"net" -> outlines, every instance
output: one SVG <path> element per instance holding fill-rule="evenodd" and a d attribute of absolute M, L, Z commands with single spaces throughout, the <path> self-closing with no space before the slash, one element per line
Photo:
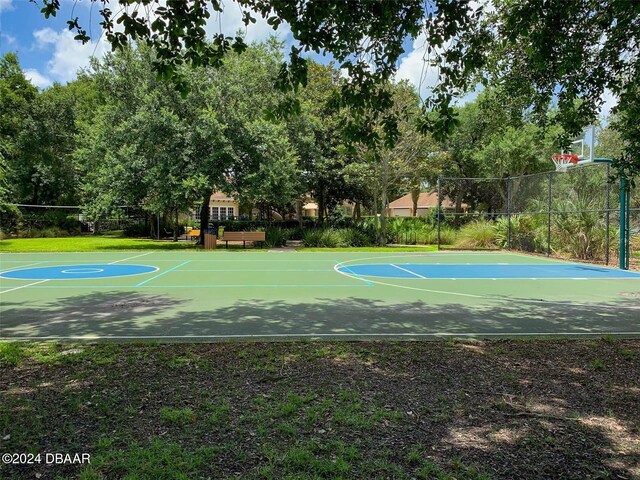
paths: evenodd
<path fill-rule="evenodd" d="M 566 172 L 569 166 L 577 164 L 579 160 L 579 156 L 575 154 L 568 154 L 562 153 L 564 154 L 552 154 L 552 160 L 556 167 L 556 171 L 564 173 Z"/>

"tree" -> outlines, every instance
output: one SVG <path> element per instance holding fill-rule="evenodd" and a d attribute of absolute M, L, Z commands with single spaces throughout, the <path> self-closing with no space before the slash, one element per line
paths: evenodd
<path fill-rule="evenodd" d="M 607 88 L 620 98 L 618 128 L 626 138 L 625 159 L 619 170 L 637 174 L 640 169 L 640 139 L 636 133 L 639 111 L 637 46 L 640 42 L 637 18 L 640 13 L 640 3 L 627 0 L 571 0 L 529 1 L 495 0 L 490 9 L 469 0 L 406 0 L 395 2 L 373 2 L 366 0 L 239 0 L 245 25 L 250 25 L 258 14 L 275 28 L 286 21 L 298 45 L 292 47 L 288 64 L 282 64 L 276 84 L 287 92 L 307 82 L 307 62 L 300 54 L 310 51 L 331 53 L 350 76 L 341 90 L 341 104 L 358 113 L 354 127 L 347 132 L 367 143 L 379 141 L 381 135 L 372 127 L 371 116 L 382 118 L 384 137 L 389 145 L 398 138 L 397 119 L 387 112 L 392 103 L 388 91 L 378 88 L 393 77 L 406 38 L 424 37 L 429 63 L 438 68 L 439 82 L 425 102 L 421 126 L 439 135 L 451 132 L 457 123 L 453 100 L 479 81 L 505 84 L 510 94 L 528 98 L 540 122 L 545 121 L 548 104 L 557 96 L 560 115 L 556 119 L 570 136 L 593 122 Z M 157 47 L 156 69 L 163 75 L 177 79 L 178 88 L 187 87 L 178 74 L 183 62 L 217 67 L 231 50 L 238 52 L 247 49 L 242 37 L 215 36 L 212 43 L 207 42 L 204 26 L 212 11 L 222 11 L 224 7 L 222 0 L 188 0 L 161 2 L 157 0 L 112 0 L 121 9 L 117 21 L 106 1 L 99 9 L 108 40 L 114 48 L 122 48 L 130 39 Z M 67 22 L 79 41 L 88 42 L 89 36 L 83 26 L 88 20 L 75 18 Z M 42 11 L 45 16 L 55 15 L 60 7 L 60 0 L 44 0 Z M 290 111 L 297 111 L 296 102 L 285 102 Z M 138 15 L 141 5 L 147 10 L 147 15 Z M 116 23 L 124 28 L 117 32 Z"/>
<path fill-rule="evenodd" d="M 640 39 L 640 30 L 637 19 L 640 14 L 640 3 L 626 0 L 560 0 L 548 2 L 514 2 L 510 0 L 495 1 L 495 10 L 488 18 L 496 27 L 493 32 L 493 46 L 488 70 L 493 78 L 500 79 L 509 95 L 528 98 L 538 119 L 544 121 L 549 102 L 557 97 L 558 113 L 557 119 L 564 129 L 566 143 L 568 136 L 579 133 L 584 126 L 594 123 L 606 89 L 610 91 L 621 100 L 614 110 L 618 112 L 618 121 L 613 124 L 625 139 L 625 153 L 616 160 L 620 165 L 619 172 L 623 177 L 640 173 L 640 137 L 637 130 L 640 123 L 639 68 L 637 50 Z"/>
<path fill-rule="evenodd" d="M 233 160 L 233 153 L 224 133 L 225 129 L 215 108 L 219 100 L 219 90 L 210 84 L 203 71 L 187 71 L 192 93 L 183 99 L 167 82 L 157 81 L 151 67 L 154 51 L 142 46 L 135 50 L 130 49 L 115 55 L 108 55 L 102 63 L 94 62 L 96 84 L 106 102 L 95 122 L 86 129 L 84 141 L 85 148 L 78 152 L 78 156 L 93 159 L 93 165 L 84 182 L 85 198 L 91 217 L 99 218 L 118 210 L 121 205 L 140 206 L 150 216 L 160 215 L 174 219 L 182 212 L 190 211 L 196 200 L 206 198 L 207 214 L 209 197 L 215 188 L 224 182 L 225 172 Z M 203 221 L 206 230 L 208 218 Z M 177 231 L 174 227 L 174 240 Z"/>
<path fill-rule="evenodd" d="M 250 26 L 260 15 L 275 29 L 282 23 L 288 23 L 298 45 L 291 48 L 288 63 L 281 64 L 275 84 L 284 91 L 294 90 L 307 83 L 307 61 L 301 55 L 309 51 L 330 53 L 348 73 L 349 79 L 341 88 L 340 102 L 358 113 L 349 132 L 361 140 L 378 141 L 382 138 L 391 144 L 397 136 L 396 120 L 386 112 L 392 101 L 389 92 L 376 86 L 383 85 L 393 77 L 405 38 L 425 34 L 433 48 L 449 46 L 453 54 L 444 53 L 443 61 L 450 62 L 445 78 L 449 86 L 458 90 L 467 86 L 467 77 L 460 73 L 480 64 L 486 36 L 472 34 L 480 31 L 478 20 L 481 10 L 471 8 L 467 2 L 450 2 L 446 0 L 407 0 L 396 2 L 373 2 L 366 0 L 294 0 L 238 0 L 245 25 Z M 219 34 L 208 40 L 204 27 L 213 12 L 224 11 L 223 0 L 186 0 L 162 2 L 158 0 L 113 0 L 112 5 L 104 1 L 99 9 L 106 38 L 114 49 L 124 48 L 131 41 L 151 45 L 158 53 L 154 66 L 162 77 L 173 79 L 182 92 L 188 91 L 188 82 L 181 76 L 183 63 L 217 68 L 223 65 L 223 59 L 232 52 L 240 53 L 248 48 L 241 36 L 229 37 Z M 443 114 L 429 125 L 449 130 L 453 125 L 448 104 L 453 96 L 451 92 L 442 89 L 429 103 Z M 83 42 L 90 40 L 85 27 L 89 19 L 76 17 L 68 22 L 69 29 L 76 33 L 76 39 Z M 43 0 L 42 12 L 47 17 L 55 15 L 60 8 L 60 0 Z M 285 113 L 298 112 L 299 101 L 283 102 Z M 371 128 L 371 120 L 381 116 L 383 129 Z M 113 11 L 119 11 L 116 20 Z M 146 15 L 139 14 L 142 7 Z"/>
<path fill-rule="evenodd" d="M 59 204 L 74 205 L 78 203 L 78 189 L 76 172 L 70 155 L 75 148 L 76 114 L 76 93 L 70 88 L 56 84 L 39 94 L 31 104 L 21 130 L 17 137 L 16 145 L 19 153 L 12 162 L 10 180 L 17 200 L 23 203 L 53 205 Z"/>
<path fill-rule="evenodd" d="M 244 166 L 244 176 L 235 171 L 234 184 L 237 194 L 251 205 L 255 205 L 268 214 L 267 218 L 271 219 L 270 211 L 275 210 L 283 215 L 294 199 L 298 198 L 303 192 L 299 181 L 298 158 L 288 139 L 285 126 L 262 120 L 258 120 L 248 125 L 246 131 L 251 140 L 252 147 L 248 154 L 249 165 Z"/>
<path fill-rule="evenodd" d="M 419 112 L 418 104 L 419 100 L 413 87 L 406 82 L 395 85 L 387 85 L 394 101 L 392 113 L 401 120 L 398 126 L 399 137 L 393 146 L 381 145 L 374 147 L 361 147 L 344 170 L 348 177 L 361 182 L 370 192 L 373 198 L 374 212 L 379 219 L 378 228 L 378 241 L 381 246 L 386 244 L 386 221 L 390 194 L 405 193 L 408 185 L 410 191 L 418 191 L 426 181 L 434 179 L 441 168 L 440 163 L 445 155 L 440 147 L 431 136 L 419 133 L 415 128 L 415 122 Z"/>
<path fill-rule="evenodd" d="M 301 105 L 300 114 L 287 118 L 287 123 L 291 142 L 296 149 L 300 159 L 301 181 L 306 189 L 305 193 L 311 194 L 318 203 L 318 221 L 323 224 L 326 213 L 346 199 L 350 197 L 352 193 L 341 173 L 344 157 L 340 154 L 343 146 L 342 133 L 345 115 L 340 113 L 333 100 L 340 90 L 343 80 L 333 64 L 325 65 L 310 61 L 307 86 L 297 94 Z"/>
<path fill-rule="evenodd" d="M 4 199 L 10 190 L 10 182 L 7 178 L 11 171 L 11 167 L 19 164 L 20 150 L 18 143 L 18 138 L 23 129 L 32 104 L 37 96 L 37 89 L 26 78 L 19 64 L 17 55 L 9 53 L 0 58 L 0 106 L 0 200 Z"/>
<path fill-rule="evenodd" d="M 104 215 L 122 205 L 141 206 L 148 214 L 174 218 L 200 204 L 201 235 L 207 231 L 209 223 L 209 197 L 218 189 L 249 199 L 266 207 L 281 209 L 300 193 L 297 184 L 297 157 L 289 143 L 284 125 L 280 120 L 264 121 L 264 112 L 283 99 L 284 95 L 275 91 L 271 81 L 277 73 L 280 44 L 271 39 L 267 43 L 252 45 L 243 56 L 230 55 L 219 69 L 185 66 L 182 74 L 189 87 L 188 95 L 181 96 L 169 82 L 156 79 L 152 67 L 156 52 L 143 45 L 110 55 L 102 62 L 94 63 L 96 84 L 105 103 L 97 119 L 86 131 L 85 148 L 80 155 L 97 160 L 92 170 L 87 172 L 85 197 L 93 215 Z"/>

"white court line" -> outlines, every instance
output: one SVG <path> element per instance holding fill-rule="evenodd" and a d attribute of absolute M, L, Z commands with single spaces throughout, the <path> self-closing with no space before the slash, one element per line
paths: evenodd
<path fill-rule="evenodd" d="M 152 252 L 147 252 L 142 254 L 141 254 L 123 259 L 115 261 L 108 263 L 110 265 L 129 260 L 136 258 L 137 258 L 151 254 Z"/>
<path fill-rule="evenodd" d="M 595 331 L 593 332 L 476 332 L 462 332 L 458 333 L 450 332 L 423 333 L 301 333 L 263 334 L 231 334 L 209 335 L 174 335 L 104 336 L 95 335 L 77 336 L 28 336 L 6 337 L 2 339 L 11 341 L 20 340 L 28 341 L 41 340 L 59 340 L 63 339 L 76 340 L 109 340 L 172 339 L 206 339 L 277 338 L 307 338 L 356 337 L 542 337 L 565 336 L 597 336 L 610 335 L 615 336 L 630 335 L 639 336 L 640 331 L 623 332 Z"/>
<path fill-rule="evenodd" d="M 392 266 L 398 269 L 402 270 L 411 274 L 419 278 L 423 279 L 427 279 L 427 278 L 408 269 L 406 269 L 395 264 L 389 264 Z"/>
<path fill-rule="evenodd" d="M 0 291 L 0 294 L 6 293 L 24 288 L 34 285 L 40 284 L 46 282 L 50 280 L 48 279 L 44 279 L 46 280 L 43 280 L 13 288 L 12 289 Z"/>

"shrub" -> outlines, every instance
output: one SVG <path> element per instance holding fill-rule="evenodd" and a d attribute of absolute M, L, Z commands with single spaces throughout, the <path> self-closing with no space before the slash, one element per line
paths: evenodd
<path fill-rule="evenodd" d="M 438 242 L 438 229 L 436 225 L 430 227 L 426 225 L 418 234 L 417 239 L 417 243 L 436 245 Z M 441 245 L 451 245 L 455 243 L 457 233 L 455 229 L 446 225 L 441 225 L 440 232 Z"/>
<path fill-rule="evenodd" d="M 340 235 L 345 246 L 357 247 L 366 246 L 370 245 L 374 243 L 370 237 L 364 232 L 355 228 L 345 228 L 338 231 Z"/>
<path fill-rule="evenodd" d="M 606 248 L 606 230 L 605 223 L 598 212 L 582 212 L 580 213 L 565 213 L 553 216 L 552 223 L 552 244 L 555 251 L 564 252 L 577 259 L 588 260 L 598 259 L 604 256 Z M 613 227 L 609 234 L 610 249 L 617 247 L 618 232 Z"/>
<path fill-rule="evenodd" d="M 264 246 L 268 248 L 281 247 L 285 245 L 287 239 L 285 235 L 286 231 L 278 227 L 267 227 L 265 230 L 265 239 Z"/>
<path fill-rule="evenodd" d="M 70 235 L 69 232 L 58 227 L 48 227 L 50 228 L 36 229 L 29 228 L 31 229 L 21 230 L 18 235 L 25 238 L 51 238 L 66 237 Z"/>
<path fill-rule="evenodd" d="M 0 231 L 6 234 L 12 234 L 16 232 L 18 228 L 22 221 L 22 215 L 18 207 L 12 205 L 2 204 L 0 202 Z"/>
<path fill-rule="evenodd" d="M 460 230 L 454 244 L 456 247 L 467 248 L 496 248 L 496 230 L 493 224 L 485 220 L 476 220 L 463 226 Z"/>
<path fill-rule="evenodd" d="M 442 245 L 453 245 L 456 241 L 457 236 L 457 232 L 454 228 L 447 226 L 441 226 L 440 236 Z M 437 243 L 437 228 L 435 231 L 435 240 L 431 243 Z"/>
<path fill-rule="evenodd" d="M 542 252 L 546 251 L 546 227 L 537 224 L 535 218 L 532 216 L 515 215 L 511 217 L 511 248 L 531 252 Z M 496 240 L 497 246 L 501 248 L 507 248 L 509 241 L 509 221 L 507 217 L 501 217 L 495 222 Z"/>
<path fill-rule="evenodd" d="M 332 248 L 348 246 L 345 242 L 344 238 L 340 231 L 332 228 L 325 229 L 320 229 L 310 230 L 304 233 L 303 240 L 304 245 L 308 247 L 317 247 Z"/>

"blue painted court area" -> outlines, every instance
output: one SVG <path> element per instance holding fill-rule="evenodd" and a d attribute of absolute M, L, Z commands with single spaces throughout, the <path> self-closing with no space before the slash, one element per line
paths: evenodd
<path fill-rule="evenodd" d="M 629 278 L 640 279 L 640 274 L 633 272 L 580 264 L 429 264 L 395 263 L 393 264 L 368 264 L 344 266 L 337 268 L 340 272 L 357 276 L 368 277 L 414 279 L 610 279 Z"/>
<path fill-rule="evenodd" d="M 81 265 L 75 265 L 53 266 L 29 268 L 17 269 L 0 273 L 0 277 L 9 279 L 30 280 L 66 280 L 93 279 L 119 277 L 146 274 L 157 271 L 157 267 L 141 265 L 115 264 L 83 264 Z"/>

